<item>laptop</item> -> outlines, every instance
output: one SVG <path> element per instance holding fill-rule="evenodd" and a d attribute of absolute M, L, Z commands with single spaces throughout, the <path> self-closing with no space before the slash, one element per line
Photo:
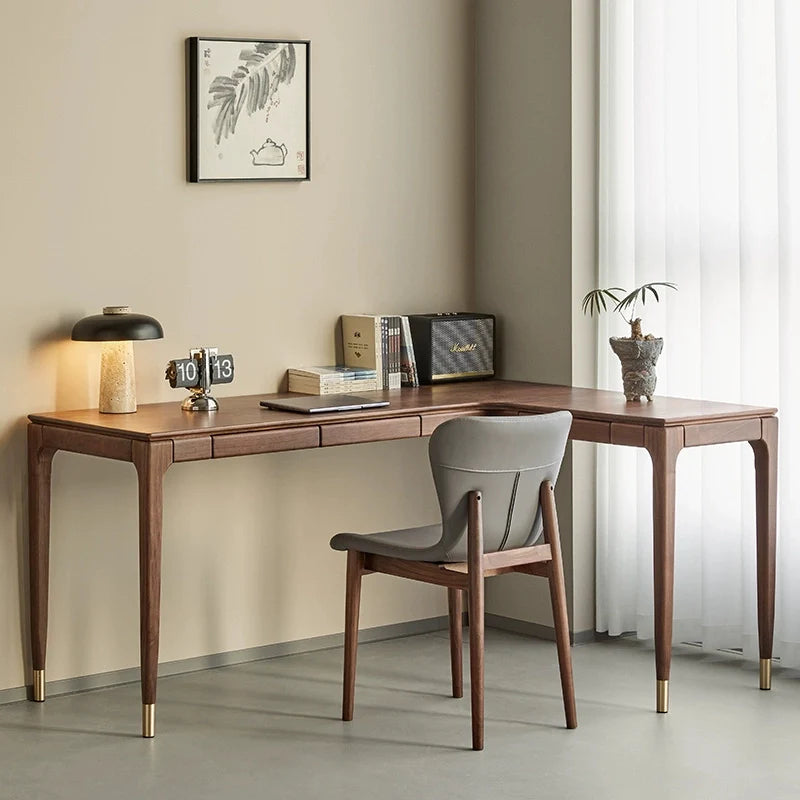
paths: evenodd
<path fill-rule="evenodd" d="M 388 406 L 389 400 L 371 398 L 362 396 L 345 394 L 332 394 L 321 396 L 316 395 L 270 399 L 260 401 L 260 405 L 265 408 L 311 414 L 318 413 L 341 411 L 349 411 Z"/>

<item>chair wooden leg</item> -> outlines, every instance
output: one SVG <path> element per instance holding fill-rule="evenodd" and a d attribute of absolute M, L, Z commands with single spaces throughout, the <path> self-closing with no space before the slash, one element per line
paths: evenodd
<path fill-rule="evenodd" d="M 567 728 L 572 729 L 577 728 L 577 719 L 572 668 L 566 595 L 560 544 L 560 539 L 553 488 L 548 480 L 541 486 L 540 499 L 542 508 L 544 536 L 546 543 L 550 545 L 552 559 L 549 565 L 549 573 L 548 578 L 554 622 L 563 698 Z"/>
<path fill-rule="evenodd" d="M 452 689 L 453 698 L 463 698 L 462 633 L 463 603 L 462 590 L 457 588 L 448 588 L 449 622 Z"/>
<path fill-rule="evenodd" d="M 483 539 L 480 492 L 472 491 L 469 496 L 468 535 L 468 589 L 470 656 L 471 700 L 472 724 L 472 742 L 473 750 L 483 750 L 484 746 L 484 587 L 483 564 Z"/>
<path fill-rule="evenodd" d="M 345 627 L 342 718 L 345 722 L 353 720 L 356 667 L 361 586 L 361 578 L 363 570 L 364 557 L 363 553 L 356 551 L 348 551 L 347 558 L 346 592 L 345 605 Z"/>

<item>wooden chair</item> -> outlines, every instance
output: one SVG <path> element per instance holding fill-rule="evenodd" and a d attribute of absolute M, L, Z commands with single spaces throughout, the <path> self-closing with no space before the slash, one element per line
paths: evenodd
<path fill-rule="evenodd" d="M 464 417 L 443 423 L 432 434 L 428 451 L 443 522 L 418 528 L 369 534 L 340 533 L 331 539 L 331 548 L 347 552 L 344 675 L 342 720 L 353 719 L 361 576 L 373 572 L 389 574 L 444 586 L 448 589 L 452 683 L 453 697 L 462 697 L 462 591 L 468 596 L 473 750 L 482 750 L 484 745 L 484 578 L 511 571 L 547 577 L 550 590 L 567 728 L 577 727 L 564 580 L 556 510 L 553 488 L 559 471 L 571 423 L 569 411 L 550 414 L 513 417 Z"/>

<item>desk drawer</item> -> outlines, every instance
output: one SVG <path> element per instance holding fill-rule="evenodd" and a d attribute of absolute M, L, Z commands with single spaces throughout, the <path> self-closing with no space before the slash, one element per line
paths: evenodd
<path fill-rule="evenodd" d="M 573 419 L 571 428 L 569 438 L 574 440 L 603 443 L 610 443 L 611 440 L 610 423 L 606 422 L 591 420 Z"/>
<path fill-rule="evenodd" d="M 176 438 L 173 442 L 173 461 L 178 462 L 208 459 L 213 458 L 212 439 L 209 435 L 200 437 Z"/>
<path fill-rule="evenodd" d="M 486 416 L 485 412 L 478 410 L 470 410 L 462 412 L 441 412 L 421 415 L 421 436 L 429 436 L 438 426 L 447 421 L 461 417 L 470 416 Z"/>
<path fill-rule="evenodd" d="M 356 422 L 326 424 L 321 426 L 321 446 L 329 446 L 416 437 L 421 435 L 421 421 L 419 415 L 410 417 Z"/>
<path fill-rule="evenodd" d="M 626 423 L 611 423 L 610 428 L 611 443 L 621 445 L 639 447 L 644 447 L 644 426 Z"/>
<path fill-rule="evenodd" d="M 686 425 L 684 430 L 685 442 L 685 447 L 691 447 L 704 445 L 758 440 L 761 436 L 761 418 L 726 421 Z"/>
<path fill-rule="evenodd" d="M 311 426 L 286 430 L 270 431 L 261 431 L 246 433 L 217 435 L 213 437 L 213 457 L 216 458 L 292 450 L 318 447 L 320 443 L 320 435 L 318 426 Z"/>

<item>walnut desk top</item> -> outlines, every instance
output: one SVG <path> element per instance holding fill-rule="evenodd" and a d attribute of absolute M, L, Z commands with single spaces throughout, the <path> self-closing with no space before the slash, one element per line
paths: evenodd
<path fill-rule="evenodd" d="M 96 454 L 114 458 L 126 448 L 108 444 L 109 437 L 131 440 L 173 440 L 176 446 L 175 461 L 245 454 L 236 444 L 257 445 L 258 439 L 244 434 L 285 432 L 281 446 L 276 438 L 264 437 L 264 452 L 298 447 L 307 447 L 429 435 L 438 423 L 449 417 L 471 414 L 543 413 L 568 409 L 575 419 L 571 437 L 580 440 L 643 446 L 643 427 L 691 427 L 685 446 L 708 443 L 710 422 L 724 441 L 747 440 L 755 431 L 754 420 L 774 415 L 777 409 L 657 396 L 651 403 L 628 403 L 620 392 L 510 381 L 495 380 L 448 384 L 382 392 L 390 406 L 349 412 L 306 414 L 264 409 L 258 401 L 274 394 L 220 398 L 221 410 L 209 414 L 182 411 L 178 401 L 140 405 L 136 414 L 100 414 L 96 409 L 32 414 L 29 420 L 46 427 L 94 434 L 106 441 L 108 452 Z M 319 441 L 314 445 L 308 429 L 318 429 Z M 50 433 L 53 442 L 71 438 Z"/>

